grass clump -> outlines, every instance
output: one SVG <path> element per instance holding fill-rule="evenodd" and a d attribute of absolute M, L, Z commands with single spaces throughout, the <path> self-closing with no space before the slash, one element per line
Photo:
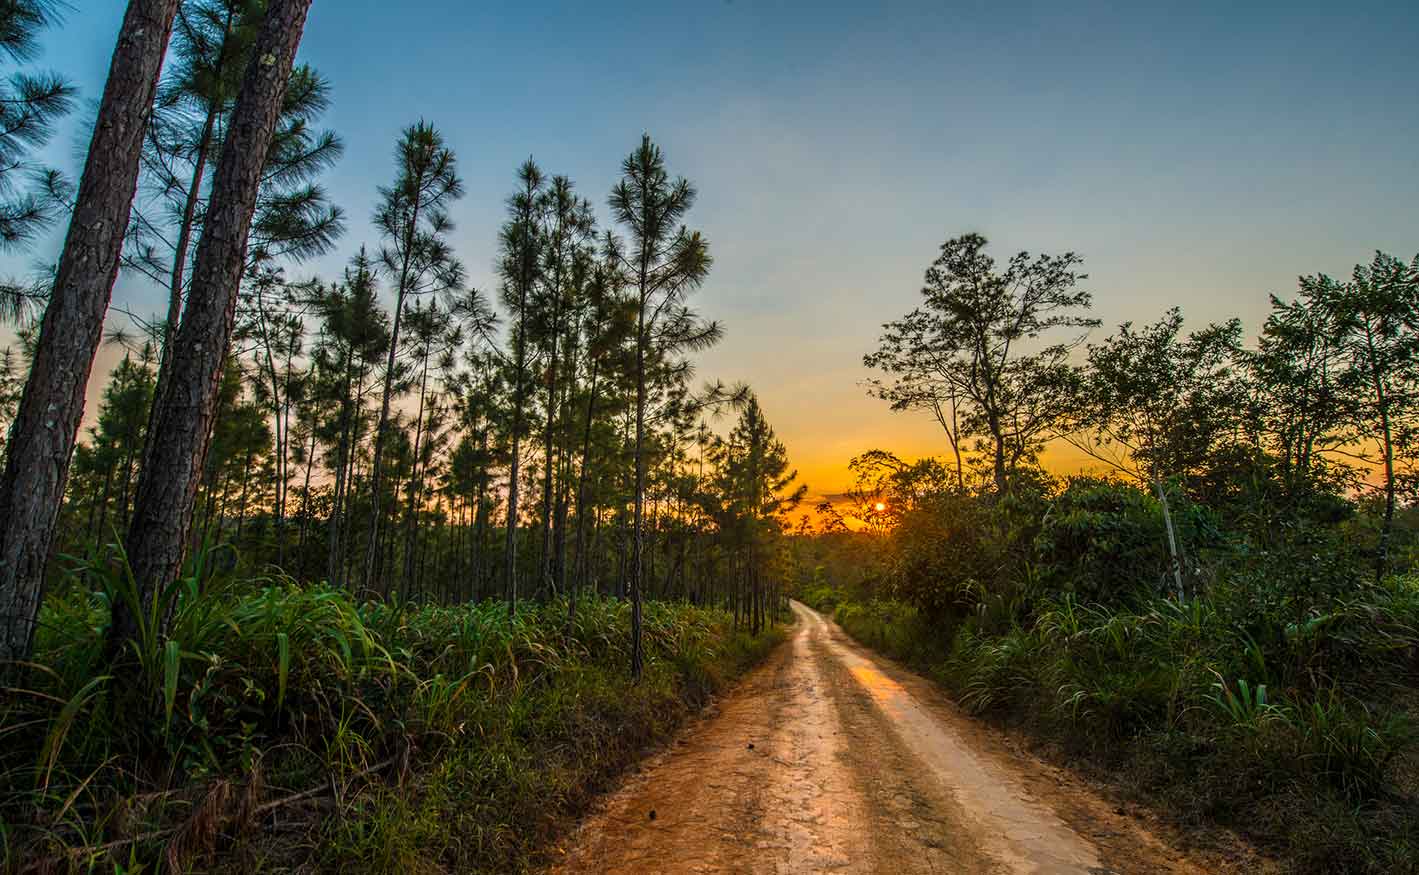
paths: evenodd
<path fill-rule="evenodd" d="M 0 708 L 0 856 L 8 871 L 261 871 L 306 870 L 511 872 L 532 866 L 561 827 L 635 758 L 772 647 L 778 635 L 749 636 L 723 610 L 652 602 L 645 609 L 647 671 L 640 685 L 629 682 L 629 606 L 613 599 L 580 599 L 572 622 L 565 601 L 526 606 L 510 618 L 504 602 L 453 606 L 356 603 L 346 592 L 278 577 L 256 580 L 188 577 L 167 596 L 173 615 L 166 635 L 146 635 L 132 653 L 104 654 L 109 602 L 123 591 L 107 569 L 91 568 L 46 602 L 35 662 L 14 668 Z"/>

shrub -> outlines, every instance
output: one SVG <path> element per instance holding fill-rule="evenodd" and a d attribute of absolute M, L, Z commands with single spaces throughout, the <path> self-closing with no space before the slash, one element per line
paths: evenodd
<path fill-rule="evenodd" d="M 1172 563 L 1160 501 L 1152 494 L 1133 485 L 1116 480 L 1081 476 L 1071 478 L 1049 504 L 1033 543 L 1041 585 L 1048 594 L 1073 593 L 1082 600 L 1117 605 L 1134 600 L 1140 592 L 1159 593 L 1171 590 Z M 1221 543 L 1216 522 L 1208 512 L 1179 495 L 1170 495 L 1170 510 L 1181 549 L 1195 560 L 1200 551 L 1217 548 Z"/>

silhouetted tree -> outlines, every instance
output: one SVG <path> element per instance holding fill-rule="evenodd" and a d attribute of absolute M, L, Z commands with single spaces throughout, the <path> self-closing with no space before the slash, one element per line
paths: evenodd
<path fill-rule="evenodd" d="M 632 675 L 639 680 L 643 671 L 642 610 L 643 594 L 644 514 L 647 463 L 646 426 L 648 375 L 656 342 L 663 337 L 667 324 L 672 328 L 687 315 L 681 302 L 706 279 L 712 262 L 706 242 L 697 231 L 693 232 L 681 223 L 695 201 L 696 191 L 685 178 L 670 179 L 661 151 L 645 134 L 640 145 L 622 164 L 622 178 L 612 190 L 609 201 L 614 220 L 624 227 L 629 242 L 622 258 L 636 302 L 634 441 L 635 472 L 632 528 L 632 557 L 629 579 L 632 607 Z"/>
<path fill-rule="evenodd" d="M 983 438 L 997 494 L 1007 494 L 1017 465 L 1032 458 L 1057 423 L 1070 399 L 1067 354 L 1083 337 L 1030 351 L 1029 343 L 1058 328 L 1093 328 L 1099 322 L 1077 313 L 1090 307 L 1091 295 L 1074 287 L 1087 276 L 1074 270 L 1083 260 L 1071 252 L 1058 256 L 1018 254 L 999 272 L 994 259 L 985 253 L 986 239 L 976 233 L 943 242 L 940 255 L 926 272 L 922 305 L 901 319 L 885 324 L 877 351 L 864 356 L 864 365 L 889 373 L 891 381 L 873 380 L 871 391 L 899 408 L 929 408 L 946 430 L 956 456 L 959 482 L 962 440 Z"/>
<path fill-rule="evenodd" d="M 454 228 L 446 210 L 449 203 L 462 196 L 463 190 L 456 168 L 456 158 L 436 129 L 422 121 L 406 129 L 396 149 L 396 177 L 393 185 L 379 189 L 381 201 L 373 219 L 385 242 L 379 256 L 382 267 L 394 278 L 396 297 L 380 409 L 375 429 L 371 486 L 372 501 L 363 584 L 372 588 L 380 547 L 379 529 L 384 466 L 383 453 L 388 431 L 390 406 L 394 390 L 402 317 L 407 301 L 412 297 L 457 289 L 463 282 L 463 268 L 450 249 L 445 236 Z"/>
<path fill-rule="evenodd" d="M 540 219 L 544 204 L 545 180 L 540 169 L 530 158 L 518 170 L 519 189 L 507 200 L 508 218 L 500 232 L 500 254 L 498 267 L 502 280 L 501 298 L 511 317 L 510 338 L 512 349 L 509 365 L 512 375 L 507 513 L 504 554 L 504 588 L 510 616 L 515 614 L 518 595 L 517 580 L 518 513 L 521 464 L 521 438 L 527 398 L 530 335 L 534 329 L 531 319 L 531 299 L 540 271 L 541 232 Z"/>

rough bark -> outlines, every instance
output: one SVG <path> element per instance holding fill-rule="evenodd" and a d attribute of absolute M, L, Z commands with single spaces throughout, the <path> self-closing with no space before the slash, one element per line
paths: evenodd
<path fill-rule="evenodd" d="M 262 174 L 297 49 L 312 0 L 271 0 L 247 69 L 214 178 L 212 195 L 198 246 L 186 312 L 174 342 L 172 377 L 163 393 L 139 481 L 135 511 L 126 541 L 128 555 L 146 607 L 180 572 L 196 494 L 204 468 L 221 376 L 231 339 L 248 237 Z M 115 610 L 111 633 L 114 641 L 122 641 L 138 632 L 131 610 Z"/>
<path fill-rule="evenodd" d="M 117 272 L 138 176 L 140 159 L 163 59 L 180 0 L 131 0 L 125 12 L 49 303 L 44 316 L 32 367 L 15 420 L 0 489 L 0 662 L 28 657 L 42 595 L 45 567 L 84 406 L 85 391 Z"/>

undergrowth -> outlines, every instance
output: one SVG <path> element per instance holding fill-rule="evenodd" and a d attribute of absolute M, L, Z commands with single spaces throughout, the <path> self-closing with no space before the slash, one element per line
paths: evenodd
<path fill-rule="evenodd" d="M 1384 583 L 1363 587 L 1293 622 L 1267 624 L 1254 601 L 1255 590 L 1241 583 L 1217 586 L 1203 598 L 1141 598 L 1131 607 L 1083 602 L 1067 592 L 1035 605 L 1027 618 L 992 619 L 986 612 L 949 622 L 897 601 L 854 602 L 827 588 L 805 594 L 815 604 L 835 608 L 836 619 L 855 639 L 930 673 L 970 712 L 1025 731 L 1051 751 L 1128 794 L 1162 807 L 1201 837 L 1213 823 L 1234 829 L 1298 872 L 1419 872 L 1419 783 L 1416 779 L 1416 660 L 1419 656 L 1419 578 L 1395 577 Z"/>
<path fill-rule="evenodd" d="M 103 652 L 110 600 L 123 597 L 129 581 L 107 566 L 91 566 L 45 602 L 34 662 L 11 669 L 0 707 L 0 856 L 7 871 L 82 872 L 217 871 L 512 872 L 537 864 L 563 825 L 635 758 L 772 647 L 779 635 L 747 636 L 720 610 L 652 602 L 645 606 L 646 675 L 638 685 L 629 682 L 629 605 L 610 599 L 581 599 L 570 623 L 566 601 L 527 606 L 511 619 L 501 602 L 455 606 L 358 604 L 343 591 L 278 577 L 264 580 L 212 579 L 199 564 L 147 617 L 137 644 L 113 658 Z M 174 611 L 166 635 L 155 632 L 157 610 Z"/>

